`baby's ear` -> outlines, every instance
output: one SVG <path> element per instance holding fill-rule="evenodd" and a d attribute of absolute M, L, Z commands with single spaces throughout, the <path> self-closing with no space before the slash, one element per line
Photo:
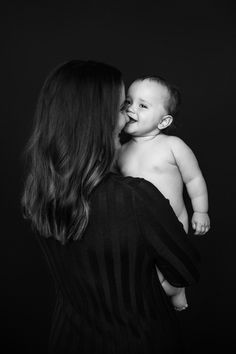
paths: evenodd
<path fill-rule="evenodd" d="M 173 117 L 170 115 L 165 115 L 165 116 L 161 118 L 160 122 L 158 124 L 158 129 L 161 130 L 166 128 L 171 125 L 172 121 L 173 121 Z"/>

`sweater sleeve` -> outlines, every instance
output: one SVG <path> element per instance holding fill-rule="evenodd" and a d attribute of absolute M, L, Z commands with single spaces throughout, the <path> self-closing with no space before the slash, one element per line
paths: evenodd
<path fill-rule="evenodd" d="M 164 276 L 167 281 L 174 286 L 179 287 L 184 287 L 189 285 L 198 281 L 199 277 L 198 265 L 200 260 L 200 256 L 192 244 L 189 237 L 187 236 L 181 223 L 176 216 L 169 202 L 153 184 L 141 178 L 138 186 L 135 190 L 134 195 L 134 206 L 136 210 L 137 220 L 143 238 L 144 238 L 149 250 L 154 257 L 157 266 Z"/>

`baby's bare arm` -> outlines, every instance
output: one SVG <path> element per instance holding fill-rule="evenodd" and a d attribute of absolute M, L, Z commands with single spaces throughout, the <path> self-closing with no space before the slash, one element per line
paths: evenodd
<path fill-rule="evenodd" d="M 206 183 L 201 171 L 197 160 L 194 154 L 190 148 L 180 139 L 176 137 L 170 137 L 169 141 L 171 145 L 171 149 L 175 158 L 176 163 L 179 168 L 181 174 L 191 201 L 194 213 L 192 219 L 192 226 L 195 230 L 195 234 L 204 234 L 209 230 L 210 226 L 210 222 L 208 214 L 208 195 Z"/>

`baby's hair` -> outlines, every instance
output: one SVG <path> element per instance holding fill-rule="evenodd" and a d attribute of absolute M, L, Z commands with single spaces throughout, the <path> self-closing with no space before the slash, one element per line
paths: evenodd
<path fill-rule="evenodd" d="M 155 76 L 145 76 L 137 78 L 135 81 L 142 81 L 147 80 L 155 82 L 167 88 L 167 89 L 169 93 L 169 98 L 166 109 L 167 109 L 168 114 L 172 115 L 173 117 L 177 117 L 176 116 L 179 111 L 180 106 L 181 102 L 181 97 L 179 89 L 175 86 L 170 83 L 166 80 L 163 77 L 154 75 Z"/>

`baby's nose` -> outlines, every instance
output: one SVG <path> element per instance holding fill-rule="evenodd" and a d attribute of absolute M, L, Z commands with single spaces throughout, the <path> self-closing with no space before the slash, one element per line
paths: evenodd
<path fill-rule="evenodd" d="M 136 120 L 137 118 L 136 113 L 134 111 L 130 110 L 128 112 L 127 110 L 127 115 L 129 118 L 130 120 L 130 118 Z"/>
<path fill-rule="evenodd" d="M 127 106 L 126 112 L 131 113 L 135 113 L 135 109 L 133 104 L 129 104 L 131 105 Z"/>

